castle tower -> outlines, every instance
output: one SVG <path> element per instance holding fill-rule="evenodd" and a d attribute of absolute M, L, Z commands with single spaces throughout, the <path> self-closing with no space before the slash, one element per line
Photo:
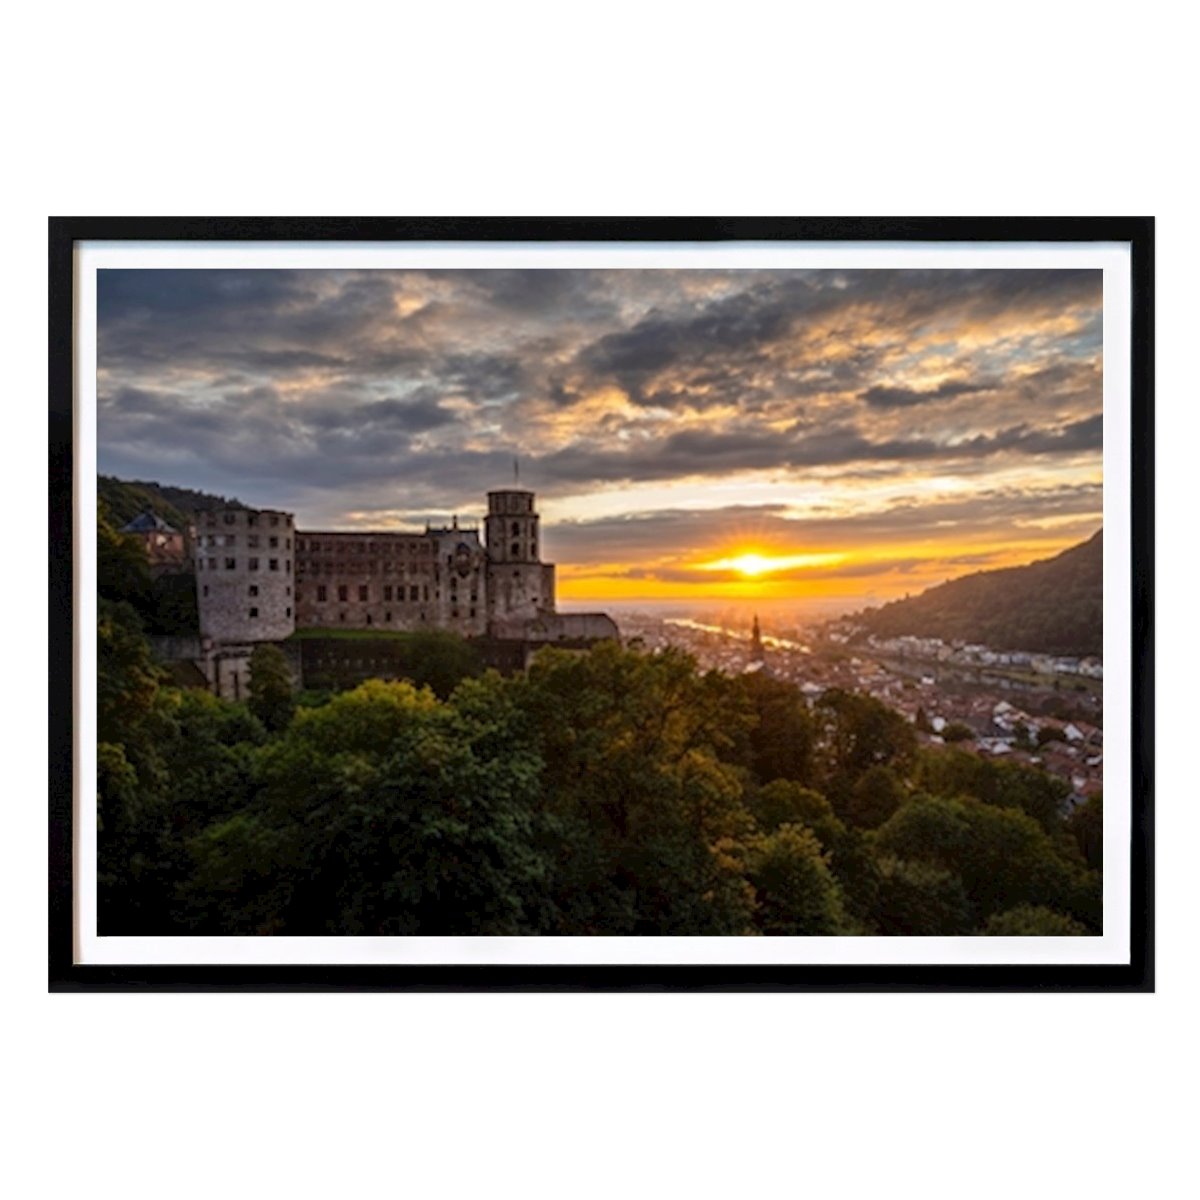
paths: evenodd
<path fill-rule="evenodd" d="M 227 509 L 197 514 L 193 539 L 200 632 L 202 638 L 216 643 L 233 644 L 283 640 L 295 632 L 294 523 L 291 513 L 267 510 Z"/>
<path fill-rule="evenodd" d="M 494 563 L 517 563 L 526 564 L 538 561 L 539 531 L 539 518 L 534 506 L 534 494 L 531 490 L 515 489 L 488 492 L 488 512 L 485 523 L 486 547 L 490 561 Z"/>
<path fill-rule="evenodd" d="M 555 607 L 554 566 L 540 561 L 540 519 L 535 507 L 535 497 L 532 491 L 516 487 L 488 492 L 488 511 L 485 521 L 485 541 L 488 563 L 488 601 L 489 619 L 495 633 L 502 634 L 506 620 L 533 618 L 540 612 L 553 612 Z"/>

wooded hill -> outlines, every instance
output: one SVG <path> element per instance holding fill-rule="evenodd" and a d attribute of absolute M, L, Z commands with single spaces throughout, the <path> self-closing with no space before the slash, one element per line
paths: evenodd
<path fill-rule="evenodd" d="M 119 528 L 144 511 L 152 511 L 180 531 L 185 531 L 191 514 L 225 508 L 245 508 L 240 501 L 196 490 L 148 481 L 124 481 L 114 477 L 99 475 L 97 481 L 97 493 L 113 524 Z"/>
<path fill-rule="evenodd" d="M 914 597 L 862 613 L 859 619 L 868 632 L 883 637 L 911 635 L 981 643 L 998 650 L 1021 650 L 1073 656 L 1101 655 L 1102 651 L 1103 607 L 1103 530 L 1098 530 L 1090 539 L 1051 558 L 1020 567 L 980 572 L 942 584 Z"/>

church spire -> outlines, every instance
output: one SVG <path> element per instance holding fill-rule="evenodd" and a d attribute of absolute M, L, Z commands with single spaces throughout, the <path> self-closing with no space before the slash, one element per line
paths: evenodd
<path fill-rule="evenodd" d="M 762 642 L 760 624 L 756 613 L 753 619 L 751 661 L 756 662 L 763 662 L 765 656 Z"/>

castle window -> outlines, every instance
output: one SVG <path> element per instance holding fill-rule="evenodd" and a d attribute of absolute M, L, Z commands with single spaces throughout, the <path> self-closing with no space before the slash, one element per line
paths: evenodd
<path fill-rule="evenodd" d="M 258 518 L 257 514 L 250 513 L 247 518 L 247 522 L 249 526 L 256 526 L 257 524 Z"/>
<path fill-rule="evenodd" d="M 392 615 L 391 611 L 385 611 L 385 621 L 390 623 L 392 620 Z"/>
<path fill-rule="evenodd" d="M 459 612 L 457 608 L 453 608 L 451 614 L 452 618 L 457 619 L 459 615 Z"/>
<path fill-rule="evenodd" d="M 393 589 L 391 585 L 385 585 L 383 589 L 383 599 L 386 601 L 391 601 L 393 597 Z"/>
<path fill-rule="evenodd" d="M 366 623 L 370 626 L 373 622 L 372 614 L 368 613 L 366 617 Z"/>
<path fill-rule="evenodd" d="M 255 619 L 259 616 L 259 611 L 257 607 L 250 607 L 249 612 L 249 619 Z"/>
<path fill-rule="evenodd" d="M 279 542 L 279 538 L 276 536 L 271 536 L 269 539 L 269 544 L 270 548 L 278 548 Z"/>
<path fill-rule="evenodd" d="M 291 558 L 285 561 L 285 573 L 289 575 L 291 574 L 292 566 Z"/>
<path fill-rule="evenodd" d="M 225 570 L 236 570 L 236 558 L 225 558 Z"/>
<path fill-rule="evenodd" d="M 345 585 L 339 585 L 338 590 L 338 597 L 339 601 L 344 602 L 348 600 L 348 587 Z"/>
<path fill-rule="evenodd" d="M 232 513 L 226 513 L 223 518 L 225 524 L 230 525 L 234 524 L 236 519 L 235 515 Z"/>
<path fill-rule="evenodd" d="M 285 588 L 285 595 L 291 596 L 292 590 L 290 586 Z"/>
<path fill-rule="evenodd" d="M 279 520 L 278 515 L 270 515 L 270 523 L 272 527 L 278 526 Z"/>
<path fill-rule="evenodd" d="M 249 585 L 248 590 L 248 595 L 252 597 L 257 597 L 259 594 L 259 590 L 258 585 Z"/>
<path fill-rule="evenodd" d="M 423 588 L 423 599 L 428 602 L 429 596 L 429 589 L 427 584 Z"/>
<path fill-rule="evenodd" d="M 209 557 L 208 562 L 208 570 L 217 570 L 217 559 L 214 557 Z"/>
<path fill-rule="evenodd" d="M 471 606 L 470 611 L 470 617 L 473 618 L 476 616 L 476 608 Z"/>
<path fill-rule="evenodd" d="M 519 556 L 519 548 L 518 544 L 514 542 L 511 547 L 511 554 L 514 558 Z"/>
<path fill-rule="evenodd" d="M 204 585 L 202 591 L 203 596 L 207 597 L 209 593 L 209 589 L 208 585 Z"/>
<path fill-rule="evenodd" d="M 520 530 L 518 522 L 514 521 L 511 526 L 511 535 L 516 538 L 519 534 Z"/>
<path fill-rule="evenodd" d="M 290 606 L 285 609 L 285 616 L 290 619 L 292 615 L 292 610 Z"/>
<path fill-rule="evenodd" d="M 339 615 L 339 619 L 343 624 L 346 620 L 346 614 L 342 611 Z"/>
<path fill-rule="evenodd" d="M 327 600 L 327 588 L 324 584 L 317 587 L 317 600 L 320 604 Z"/>
<path fill-rule="evenodd" d="M 291 549 L 291 538 L 286 538 L 285 541 L 285 549 Z"/>
<path fill-rule="evenodd" d="M 368 592 L 368 587 L 365 585 L 360 585 L 358 589 L 358 598 L 360 602 L 365 602 L 369 599 Z"/>
<path fill-rule="evenodd" d="M 209 512 L 206 518 L 206 525 L 211 526 L 215 524 L 215 513 Z"/>
<path fill-rule="evenodd" d="M 278 559 L 269 559 L 269 569 L 272 571 L 278 571 Z"/>
<path fill-rule="evenodd" d="M 252 571 L 257 571 L 259 568 L 259 560 L 256 556 L 248 559 L 248 569 Z"/>
<path fill-rule="evenodd" d="M 234 547 L 236 544 L 236 535 L 226 535 L 225 540 L 225 547 Z"/>
<path fill-rule="evenodd" d="M 251 548 L 258 548 L 260 543 L 259 535 L 248 535 L 247 545 Z"/>
<path fill-rule="evenodd" d="M 414 585 L 409 588 L 409 598 L 412 603 L 418 600 L 418 587 Z"/>

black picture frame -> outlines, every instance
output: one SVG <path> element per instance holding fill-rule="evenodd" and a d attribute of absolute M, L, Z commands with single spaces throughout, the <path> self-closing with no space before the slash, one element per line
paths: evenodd
<path fill-rule="evenodd" d="M 1154 986 L 1153 796 L 1154 735 L 1153 578 L 1154 221 L 1151 217 L 693 218 L 312 218 L 56 217 L 49 220 L 49 919 L 49 986 L 51 991 L 473 991 L 1152 991 Z M 77 686 L 75 672 L 75 250 L 80 241 L 231 242 L 729 242 L 1117 242 L 1129 245 L 1131 269 L 1131 426 L 1132 606 L 1130 962 L 1117 965 L 333 965 L 85 965 L 75 962 L 75 896 L 73 828 Z"/>

